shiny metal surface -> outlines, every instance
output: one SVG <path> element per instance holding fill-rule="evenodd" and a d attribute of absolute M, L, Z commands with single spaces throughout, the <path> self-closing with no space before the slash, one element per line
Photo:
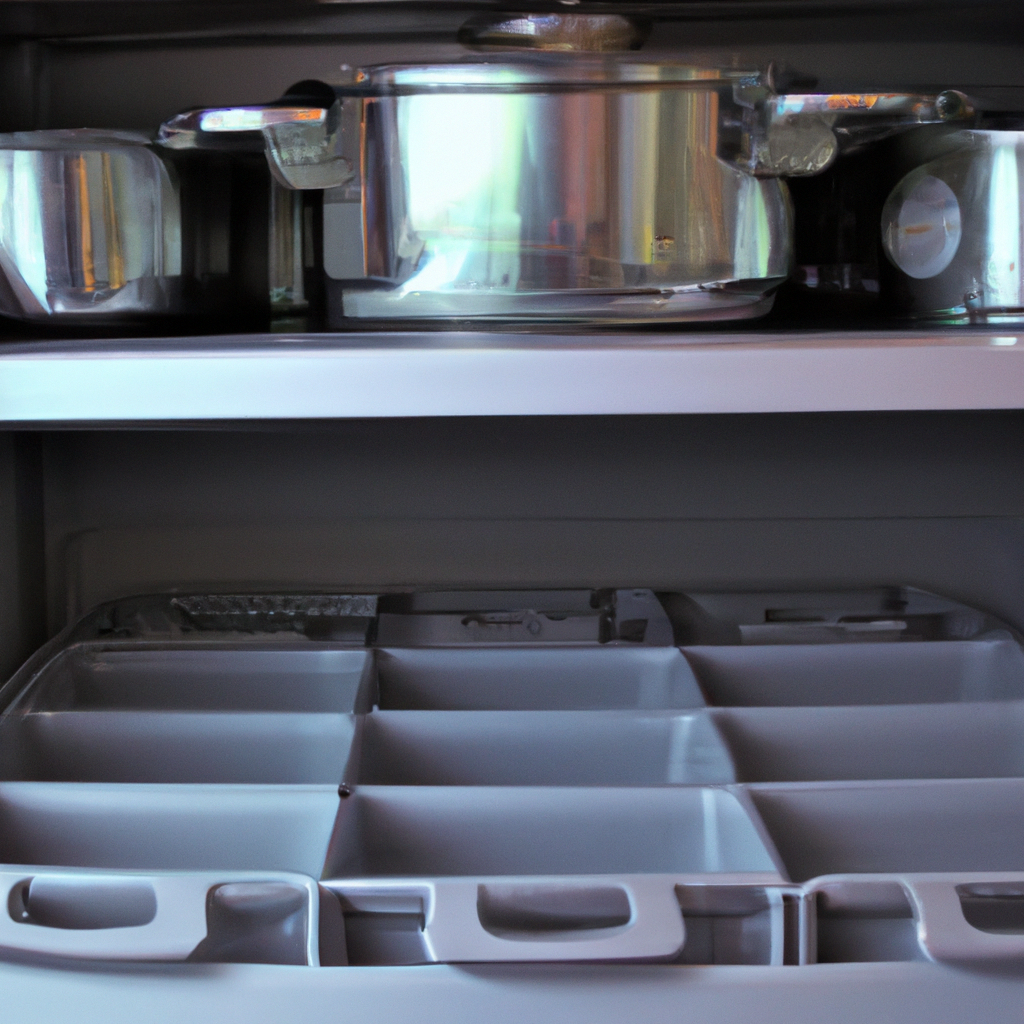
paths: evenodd
<path fill-rule="evenodd" d="M 180 213 L 175 183 L 163 161 L 147 146 L 148 140 L 135 134 L 77 130 L 0 135 L 0 312 L 21 318 L 45 320 L 55 315 L 93 318 L 173 311 L 177 306 L 181 269 Z"/>
<path fill-rule="evenodd" d="M 883 243 L 887 256 L 898 272 L 894 297 L 900 308 L 912 314 L 957 322 L 996 323 L 1024 319 L 1024 130 L 964 130 L 921 142 L 917 148 L 923 162 L 897 184 L 886 203 L 882 218 Z"/>
<path fill-rule="evenodd" d="M 595 52 L 629 50 L 639 46 L 647 34 L 641 23 L 620 14 L 567 13 L 506 15 L 484 12 L 471 17 L 459 30 L 459 41 L 472 48 L 483 49 L 503 47 L 551 51 Z"/>
<path fill-rule="evenodd" d="M 319 108 L 307 82 L 274 105 L 188 112 L 164 124 L 161 143 L 174 148 L 203 147 L 230 133 L 262 131 L 276 179 L 294 189 L 325 188 L 324 253 L 330 326 L 353 320 L 382 322 L 447 319 L 608 323 L 680 322 L 753 317 L 768 311 L 774 290 L 790 272 L 792 224 L 787 191 L 777 176 L 817 173 L 827 167 L 850 137 L 878 137 L 911 124 L 962 117 L 970 110 L 960 94 L 776 95 L 759 74 L 592 54 L 534 53 L 444 65 L 390 65 L 365 69 L 337 87 L 330 108 Z"/>
<path fill-rule="evenodd" d="M 366 277 L 390 283 L 392 288 L 346 290 L 343 313 L 357 317 L 533 317 L 642 320 L 735 317 L 766 311 L 765 295 L 789 273 L 790 214 L 784 185 L 775 179 L 760 180 L 718 159 L 715 146 L 720 96 L 710 80 L 704 88 L 624 88 L 616 91 L 419 93 L 365 98 L 364 208 Z M 424 75 L 397 76 L 399 85 L 423 83 Z M 325 244 L 344 244 L 344 240 L 327 237 Z"/>

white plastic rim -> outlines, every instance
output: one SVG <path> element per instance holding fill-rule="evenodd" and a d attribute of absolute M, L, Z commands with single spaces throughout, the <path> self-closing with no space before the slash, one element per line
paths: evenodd
<path fill-rule="evenodd" d="M 894 189 L 885 204 L 881 223 L 884 248 L 891 262 L 910 277 L 921 280 L 935 277 L 947 268 L 955 256 L 961 240 L 961 220 L 959 203 L 952 189 L 941 179 L 918 170 L 905 177 Z"/>

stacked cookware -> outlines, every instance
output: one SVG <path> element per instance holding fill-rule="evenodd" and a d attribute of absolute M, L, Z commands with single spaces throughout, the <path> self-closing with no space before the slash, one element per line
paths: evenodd
<path fill-rule="evenodd" d="M 644 59 L 639 26 L 621 16 L 565 14 L 476 18 L 463 29 L 467 58 L 444 64 L 395 64 L 343 71 L 338 82 L 302 82 L 272 103 L 186 111 L 165 121 L 156 136 L 106 131 L 39 131 L 0 136 L 0 313 L 28 321 L 132 322 L 155 317 L 265 326 L 272 318 L 327 329 L 396 325 L 527 324 L 641 325 L 743 320 L 767 314 L 784 282 L 797 294 L 881 300 L 880 310 L 918 318 L 989 322 L 1022 316 L 1021 135 L 1012 118 L 983 116 L 962 92 L 821 94 L 777 90 L 773 73 Z"/>

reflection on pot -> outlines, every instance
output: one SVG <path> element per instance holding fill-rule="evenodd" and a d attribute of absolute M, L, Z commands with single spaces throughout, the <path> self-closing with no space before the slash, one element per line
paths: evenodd
<path fill-rule="evenodd" d="M 770 308 L 774 290 L 791 272 L 792 220 L 788 191 L 778 176 L 819 173 L 853 140 L 879 138 L 913 124 L 962 118 L 971 111 L 960 94 L 776 95 L 758 73 L 645 62 L 632 58 L 531 52 L 513 61 L 506 57 L 435 66 L 385 66 L 367 69 L 341 85 L 303 82 L 275 105 L 187 112 L 164 123 L 159 140 L 169 148 L 226 146 L 233 132 L 262 132 L 273 172 L 282 184 L 298 189 L 323 189 L 323 256 L 330 326 L 351 321 L 470 320 L 613 322 L 701 321 L 759 316 Z"/>
<path fill-rule="evenodd" d="M 788 273 L 790 218 L 784 187 L 775 179 L 757 179 L 718 159 L 705 140 L 713 136 L 719 107 L 715 91 L 677 89 L 621 92 L 419 94 L 375 97 L 364 104 L 368 142 L 366 157 L 365 278 L 393 284 L 391 288 L 342 288 L 343 315 L 365 318 L 422 317 L 687 318 L 689 310 L 703 318 L 761 313 L 763 296 Z M 352 243 L 344 235 L 325 229 L 326 252 Z"/>
<path fill-rule="evenodd" d="M 213 329 L 265 327 L 273 288 L 288 294 L 290 306 L 302 305 L 302 266 L 295 297 L 296 262 L 304 259 L 285 243 L 296 237 L 291 209 L 311 205 L 291 190 L 280 189 L 287 200 L 275 219 L 269 207 L 271 178 L 259 145 L 256 152 L 200 153 L 186 149 L 176 152 L 154 147 L 151 139 L 137 133 L 81 129 L 0 134 L 0 315 L 37 322 L 134 323 L 140 319 L 168 316 L 200 318 Z M 268 239 L 268 218 L 281 238 Z"/>
<path fill-rule="evenodd" d="M 148 146 L 146 138 L 128 133 L 71 131 L 0 135 L 0 307 L 10 315 L 43 320 L 56 313 L 87 317 L 175 311 L 180 293 L 181 257 L 180 214 L 176 184 L 168 167 Z"/>
<path fill-rule="evenodd" d="M 914 144 L 922 163 L 899 182 L 887 200 L 882 217 L 882 234 L 885 253 L 898 272 L 894 298 L 901 309 L 912 314 L 952 321 L 992 323 L 1024 318 L 1024 244 L 1021 209 L 1024 191 L 1024 131 L 998 129 L 960 130 Z"/>

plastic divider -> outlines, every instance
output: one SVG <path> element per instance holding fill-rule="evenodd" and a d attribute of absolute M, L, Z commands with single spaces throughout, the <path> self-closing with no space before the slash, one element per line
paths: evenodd
<path fill-rule="evenodd" d="M 878 705 L 1024 699 L 1024 650 L 1010 637 L 966 641 L 863 643 L 761 646 L 683 647 L 683 651 L 711 705 L 748 707 Z"/>
<path fill-rule="evenodd" d="M 927 704 L 872 707 L 778 708 L 718 708 L 710 712 L 732 754 L 740 782 L 787 782 L 852 780 L 988 778 L 1024 776 L 1024 701 L 963 704 Z"/>
<path fill-rule="evenodd" d="M 676 894 L 685 922 L 686 942 L 674 962 L 691 965 L 795 965 L 801 963 L 802 893 L 795 887 L 708 884 L 700 885 L 676 886 Z"/>
<path fill-rule="evenodd" d="M 339 802 L 336 786 L 129 785 L 85 783 L 0 782 L 0 859 L 5 863 L 147 870 L 291 871 L 319 877 Z"/>
<path fill-rule="evenodd" d="M 870 876 L 819 879 L 808 886 L 812 910 L 814 962 L 820 963 L 921 961 L 927 958 L 918 940 L 918 930 L 912 903 L 904 888 L 898 881 Z"/>
<path fill-rule="evenodd" d="M 1024 877 L 979 876 L 970 877 L 910 877 L 903 880 L 914 905 L 920 943 L 930 958 L 939 962 L 986 968 L 1011 968 L 1016 974 L 1024 961 Z"/>
<path fill-rule="evenodd" d="M 578 875 L 701 872 L 776 872 L 776 865 L 740 801 L 728 790 L 694 787 L 632 788 L 578 787 L 360 787 L 342 802 L 325 869 L 325 877 L 414 876 Z"/>
<path fill-rule="evenodd" d="M 705 711 L 692 714 L 617 712 L 378 711 L 366 717 L 362 723 L 359 782 L 374 785 L 517 785 L 592 785 L 723 784 L 736 781 L 729 753 Z"/>
<path fill-rule="evenodd" d="M 157 783 L 337 784 L 344 778 L 355 727 L 354 716 L 324 713 L 71 711 L 67 712 L 38 712 L 11 716 L 0 728 L 0 778 L 25 781 Z"/>
<path fill-rule="evenodd" d="M 201 647 L 136 645 L 132 647 L 81 643 L 60 653 L 35 678 L 16 708 L 21 712 L 85 710 L 319 712 L 349 713 L 368 710 L 373 701 L 372 656 L 364 649 L 333 649 L 327 646 L 311 647 L 267 646 Z"/>
<path fill-rule="evenodd" d="M 690 666 L 675 647 L 564 646 L 535 648 L 489 646 L 485 648 L 389 648 L 378 651 L 379 707 L 384 710 L 540 710 L 681 709 L 703 707 L 704 699 Z"/>
<path fill-rule="evenodd" d="M 834 873 L 1024 871 L 1024 780 L 1017 779 L 964 780 L 755 785 L 748 790 L 794 882 Z"/>

